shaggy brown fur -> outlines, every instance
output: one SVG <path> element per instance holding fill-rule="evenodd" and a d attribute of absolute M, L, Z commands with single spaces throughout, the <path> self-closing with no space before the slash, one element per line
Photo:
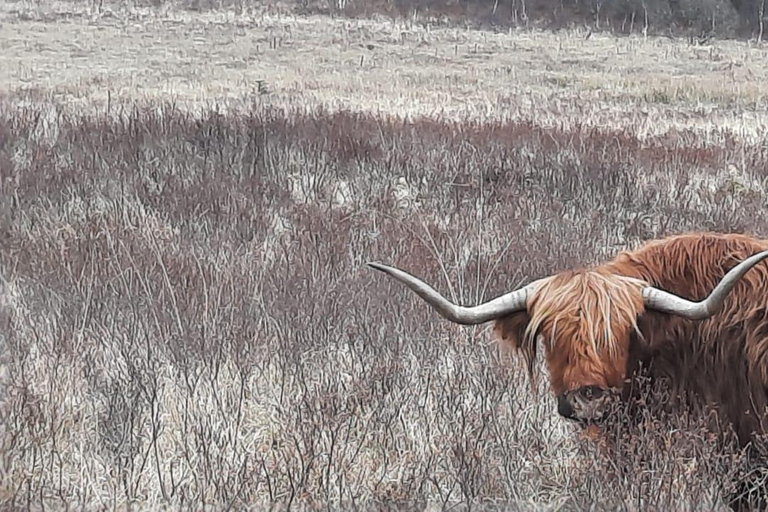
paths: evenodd
<path fill-rule="evenodd" d="M 622 252 L 614 260 L 595 268 L 564 272 L 543 281 L 528 302 L 528 311 L 516 313 L 496 321 L 494 330 L 499 337 L 524 354 L 531 372 L 538 339 L 543 342 L 553 391 L 557 394 L 589 386 L 622 389 L 642 364 L 653 378 L 665 379 L 671 390 L 685 393 L 700 403 L 714 406 L 732 425 L 742 445 L 747 444 L 753 435 L 766 432 L 768 403 L 768 263 L 761 262 L 746 274 L 729 295 L 722 309 L 707 320 L 695 321 L 644 309 L 642 287 L 648 284 L 692 300 L 702 300 L 709 294 L 728 270 L 755 253 L 768 249 L 768 241 L 737 234 L 691 233 L 650 242 L 636 250 Z"/>

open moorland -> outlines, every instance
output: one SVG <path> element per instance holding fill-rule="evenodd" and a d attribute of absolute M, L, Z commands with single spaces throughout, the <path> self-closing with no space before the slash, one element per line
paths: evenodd
<path fill-rule="evenodd" d="M 484 31 L 430 26 L 416 20 L 356 19 L 263 12 L 208 11 L 53 2 L 5 2 L 0 9 L 0 496 L 4 509 L 414 509 L 473 508 L 511 510 L 721 510 L 735 480 L 755 468 L 741 454 L 717 445 L 696 417 L 674 417 L 615 432 L 612 459 L 558 416 L 543 373 L 531 383 L 519 362 L 499 347 L 486 328 L 448 324 L 401 286 L 365 267 L 372 260 L 406 268 L 462 304 L 478 302 L 557 270 L 596 262 L 648 239 L 689 230 L 723 230 L 768 235 L 768 47 L 750 40 L 713 41 L 701 47 L 684 39 L 530 30 Z"/>

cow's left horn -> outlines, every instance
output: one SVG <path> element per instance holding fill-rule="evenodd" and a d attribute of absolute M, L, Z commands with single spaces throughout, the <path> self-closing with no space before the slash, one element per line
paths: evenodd
<path fill-rule="evenodd" d="M 517 311 L 525 310 L 527 306 L 527 300 L 537 282 L 532 283 L 524 287 L 496 298 L 485 303 L 472 307 L 465 307 L 454 304 L 446 299 L 430 286 L 417 278 L 401 270 L 377 263 L 367 263 L 371 267 L 385 273 L 406 285 L 435 309 L 439 314 L 453 322 L 466 325 L 475 325 L 499 318 Z"/>
<path fill-rule="evenodd" d="M 689 319 L 696 320 L 706 319 L 718 312 L 728 295 L 743 276 L 758 263 L 768 257 L 768 251 L 763 251 L 748 258 L 737 265 L 726 274 L 707 298 L 700 302 L 690 301 L 665 291 L 652 287 L 646 287 L 643 292 L 646 308 L 676 315 Z"/>

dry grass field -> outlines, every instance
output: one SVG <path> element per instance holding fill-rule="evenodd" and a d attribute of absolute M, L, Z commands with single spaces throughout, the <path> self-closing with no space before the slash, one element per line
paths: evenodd
<path fill-rule="evenodd" d="M 695 46 L 682 39 L 623 37 L 574 31 L 557 33 L 534 31 L 495 32 L 430 27 L 417 21 L 357 20 L 248 11 L 237 15 L 231 11 L 192 13 L 171 8 L 129 8 L 108 3 L 98 12 L 90 2 L 39 4 L 25 1 L 3 3 L 0 31 L 0 89 L 12 94 L 22 93 L 82 112 L 105 108 L 110 100 L 173 100 L 178 106 L 249 103 L 254 100 L 273 106 L 311 109 L 347 110 L 403 116 L 436 116 L 453 120 L 492 121 L 534 120 L 535 124 L 567 128 L 577 125 L 630 130 L 642 138 L 684 128 L 707 138 L 727 131 L 741 137 L 759 138 L 768 128 L 766 115 L 768 62 L 766 46 L 734 41 L 717 41 L 705 46 Z M 261 82 L 270 93 L 260 94 Z"/>
<path fill-rule="evenodd" d="M 365 261 L 382 261 L 407 269 L 463 303 L 475 302 L 556 270 L 595 262 L 654 237 L 690 230 L 742 231 L 768 236 L 767 48 L 758 44 L 728 40 L 695 47 L 681 40 L 525 30 L 499 33 L 428 27 L 419 23 L 295 16 L 277 12 L 190 12 L 170 7 L 142 8 L 114 4 L 5 2 L 0 11 L 0 496 L 4 509 L 440 509 L 453 507 L 510 510 L 721 510 L 735 480 L 754 468 L 743 456 L 715 443 L 696 418 L 673 418 L 614 433 L 615 457 L 611 459 L 557 415 L 543 377 L 532 387 L 518 362 L 500 350 L 485 328 L 456 327 L 439 318 L 411 293 L 368 269 Z"/>

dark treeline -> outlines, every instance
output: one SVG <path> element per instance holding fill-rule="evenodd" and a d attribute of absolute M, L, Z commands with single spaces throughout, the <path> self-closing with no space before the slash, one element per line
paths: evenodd
<path fill-rule="evenodd" d="M 519 26 L 536 26 L 556 29 L 574 26 L 587 26 L 593 29 L 628 34 L 645 32 L 650 35 L 699 36 L 706 34 L 721 37 L 761 37 L 765 0 L 392 0 L 314 0 L 308 0 L 307 8 L 322 9 L 324 3 L 327 11 L 355 15 L 382 13 L 397 16 L 408 16 L 415 13 L 420 15 L 450 22 L 463 22 L 476 25 L 504 27 Z"/>
<path fill-rule="evenodd" d="M 763 37 L 763 25 L 766 0 L 288 0 L 294 2 L 297 12 L 358 16 L 381 14 L 398 18 L 415 16 L 430 19 L 437 23 L 457 23 L 474 27 L 495 27 L 500 28 L 530 26 L 554 29 L 576 26 L 587 26 L 594 30 L 606 30 L 621 34 L 643 33 L 655 35 L 740 38 Z M 186 8 L 197 10 L 225 7 L 240 9 L 253 7 L 261 3 L 254 0 L 181 0 Z"/>

